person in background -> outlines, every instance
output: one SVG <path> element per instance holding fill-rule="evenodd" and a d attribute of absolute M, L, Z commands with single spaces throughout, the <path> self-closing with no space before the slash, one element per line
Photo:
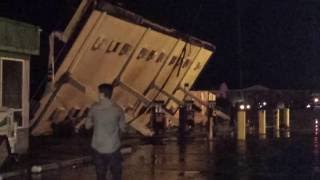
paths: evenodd
<path fill-rule="evenodd" d="M 93 104 L 88 113 L 88 116 L 85 122 L 86 129 L 93 128 L 93 135 L 91 145 L 93 149 L 93 158 L 95 166 L 96 166 L 97 180 L 105 180 L 108 171 L 110 171 L 112 176 L 113 180 L 122 180 L 122 158 L 120 150 L 120 131 L 125 132 L 125 116 L 123 110 L 111 100 L 113 89 L 112 85 L 108 84 L 102 84 L 98 86 L 99 94 L 99 100 L 97 103 Z"/>

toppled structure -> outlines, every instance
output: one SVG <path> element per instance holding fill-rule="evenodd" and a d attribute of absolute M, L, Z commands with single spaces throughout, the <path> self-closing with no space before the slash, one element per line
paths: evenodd
<path fill-rule="evenodd" d="M 51 124 L 67 120 L 75 120 L 75 126 L 85 114 L 88 108 L 97 98 L 97 86 L 102 83 L 110 83 L 115 85 L 114 93 L 112 99 L 125 110 L 128 122 L 131 126 L 144 135 L 150 135 L 154 132 L 148 128 L 150 106 L 156 100 L 165 101 L 165 109 L 169 119 L 173 122 L 177 120 L 174 116 L 189 90 L 216 48 L 212 45 L 189 36 L 182 35 L 174 30 L 162 27 L 121 8 L 104 3 L 100 10 L 93 9 L 80 32 L 54 76 L 54 88 L 42 98 L 41 104 L 32 121 L 33 126 L 32 135 L 48 134 L 52 133 Z"/>

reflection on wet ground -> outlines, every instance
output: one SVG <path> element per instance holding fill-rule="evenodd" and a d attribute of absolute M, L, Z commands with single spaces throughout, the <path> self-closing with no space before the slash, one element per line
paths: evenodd
<path fill-rule="evenodd" d="M 260 139 L 257 136 L 248 138 L 246 142 L 241 142 L 237 141 L 233 138 L 216 139 L 212 142 L 208 142 L 202 139 L 194 140 L 189 140 L 182 144 L 175 141 L 164 141 L 151 145 L 142 145 L 137 148 L 134 153 L 125 158 L 123 180 L 182 180 L 225 179 L 230 180 L 283 179 L 320 179 L 320 151 L 319 140 L 316 134 L 307 134 L 291 133 L 288 139 L 288 133 L 281 133 L 281 138 L 270 134 L 264 139 Z M 53 180 L 58 179 L 64 180 L 79 179 L 77 180 L 95 179 L 95 174 L 94 167 L 90 165 L 76 168 L 70 168 L 57 171 L 52 171 L 44 174 L 34 175 L 30 177 L 18 177 L 10 179 L 44 179 Z"/>

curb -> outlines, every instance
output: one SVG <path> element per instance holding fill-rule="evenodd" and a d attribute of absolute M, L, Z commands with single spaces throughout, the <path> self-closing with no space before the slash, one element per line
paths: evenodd
<path fill-rule="evenodd" d="M 31 167 L 31 173 L 41 173 L 47 171 L 59 169 L 61 168 L 73 166 L 81 164 L 90 163 L 92 160 L 91 156 L 84 156 L 84 157 L 68 160 L 63 161 L 59 162 L 52 163 L 41 165 L 35 165 Z"/>
<path fill-rule="evenodd" d="M 90 156 L 83 156 L 83 157 L 57 162 L 39 165 L 34 165 L 30 168 L 20 169 L 21 170 L 12 171 L 4 173 L 0 173 L 0 180 L 21 175 L 30 173 L 34 174 L 38 174 L 46 172 L 46 171 L 55 170 L 62 168 L 79 165 L 89 163 L 93 162 L 92 161 L 92 157 Z M 131 147 L 125 147 L 120 150 L 123 155 L 129 154 L 132 153 L 133 148 Z"/>

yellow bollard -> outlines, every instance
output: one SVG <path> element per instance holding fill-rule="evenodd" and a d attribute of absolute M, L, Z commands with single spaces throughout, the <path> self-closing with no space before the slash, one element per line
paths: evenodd
<path fill-rule="evenodd" d="M 274 113 L 274 129 L 275 131 L 279 131 L 280 129 L 280 110 L 278 109 L 276 109 Z"/>
<path fill-rule="evenodd" d="M 246 138 L 246 112 L 243 110 L 239 110 L 237 113 L 237 139 L 240 140 L 245 140 Z"/>
<path fill-rule="evenodd" d="M 289 108 L 285 108 L 283 111 L 283 121 L 285 122 L 283 122 L 285 129 L 289 129 L 290 127 L 290 109 Z"/>
<path fill-rule="evenodd" d="M 258 111 L 259 125 L 259 135 L 265 135 L 266 133 L 266 110 L 260 110 Z"/>

